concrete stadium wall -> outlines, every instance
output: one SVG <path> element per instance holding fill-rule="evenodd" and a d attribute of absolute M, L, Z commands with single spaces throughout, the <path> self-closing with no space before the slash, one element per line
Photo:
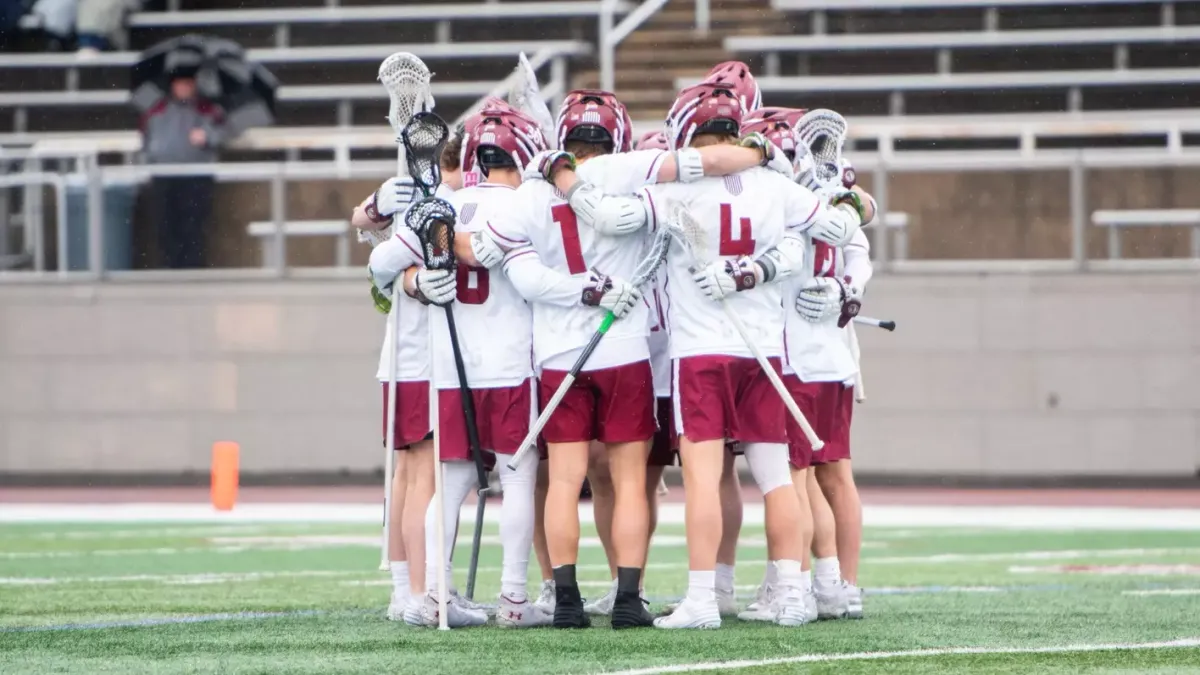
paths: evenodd
<path fill-rule="evenodd" d="M 207 470 L 211 443 L 225 439 L 240 441 L 245 472 L 367 472 L 381 466 L 378 386 L 373 379 L 384 321 L 369 304 L 364 282 L 250 282 L 0 286 L 0 475 L 101 472 L 163 474 Z M 859 470 L 888 475 L 1194 477 L 1200 457 L 1200 280 L 1188 274 L 1091 275 L 912 276 L 882 277 L 873 283 L 864 312 L 900 322 L 897 333 L 861 329 L 869 400 L 856 411 L 854 451 Z"/>

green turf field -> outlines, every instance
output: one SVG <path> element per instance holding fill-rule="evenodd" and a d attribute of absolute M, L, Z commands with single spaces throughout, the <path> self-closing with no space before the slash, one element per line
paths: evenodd
<path fill-rule="evenodd" d="M 1049 532 L 936 529 L 869 529 L 861 579 L 868 592 L 865 621 L 826 622 L 793 629 L 729 621 L 720 631 L 667 633 L 648 629 L 615 633 L 600 622 L 590 631 L 471 629 L 448 633 L 408 627 L 383 620 L 390 580 L 378 570 L 377 528 L 364 525 L 212 525 L 194 524 L 48 525 L 0 525 L 0 673 L 414 673 L 580 673 L 645 669 L 649 672 L 721 672 L 719 661 L 748 661 L 741 672 L 759 675 L 782 673 L 1200 673 L 1200 589 L 1200 558 L 1200 532 Z M 682 591 L 686 572 L 681 526 L 668 526 L 653 553 L 646 591 L 658 606 Z M 747 596 L 762 573 L 762 530 L 746 527 L 737 579 Z M 599 595 L 607 577 L 599 547 L 582 550 L 584 592 Z M 480 596 L 491 597 L 498 589 L 499 548 L 491 537 L 482 559 Z M 1149 645 L 1184 639 L 1186 646 Z M 468 550 L 460 547 L 455 560 L 467 561 Z M 1098 650 L 1103 644 L 1138 648 Z"/>

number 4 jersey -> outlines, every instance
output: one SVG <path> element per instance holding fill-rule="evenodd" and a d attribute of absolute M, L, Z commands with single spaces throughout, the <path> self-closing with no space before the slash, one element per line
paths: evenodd
<path fill-rule="evenodd" d="M 647 237 L 645 230 L 622 237 L 601 235 L 577 222 L 575 214 L 561 193 L 548 182 L 531 179 L 520 186 L 514 208 L 506 217 L 490 221 L 492 235 L 503 247 L 510 248 L 531 244 L 542 264 L 560 273 L 581 278 L 592 268 L 602 274 L 629 280 L 646 253 Z M 604 318 L 605 310 L 583 305 L 576 299 L 569 304 L 554 304 L 530 298 L 533 303 L 534 355 L 539 368 L 569 370 Z M 653 180 L 665 154 L 660 151 L 644 151 L 597 157 L 582 163 L 578 170 L 580 178 L 598 187 L 607 194 L 632 194 Z M 649 359 L 647 336 L 650 324 L 650 308 L 644 301 L 614 324 L 586 364 L 587 371 L 614 367 Z"/>
<path fill-rule="evenodd" d="M 461 264 L 457 268 L 457 298 L 452 307 L 469 386 L 474 389 L 518 386 L 532 376 L 531 349 L 531 308 L 502 274 Z M 475 232 L 512 210 L 516 194 L 514 189 L 504 185 L 484 183 L 456 191 L 450 199 L 458 215 L 457 232 Z M 429 307 L 437 389 L 451 389 L 459 386 L 448 329 L 446 312 L 436 307 Z"/>

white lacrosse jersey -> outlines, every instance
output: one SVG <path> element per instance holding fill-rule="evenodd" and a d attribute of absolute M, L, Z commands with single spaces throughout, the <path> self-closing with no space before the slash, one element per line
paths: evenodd
<path fill-rule="evenodd" d="M 392 333 L 392 315 L 388 316 L 377 372 L 377 379 L 385 383 L 389 378 L 388 355 L 394 341 L 396 350 L 398 381 L 428 381 L 430 376 L 428 343 L 428 308 L 401 290 L 398 301 L 390 311 L 400 313 L 399 324 L 399 340 L 395 342 Z M 372 250 L 369 263 L 373 277 L 398 280 L 405 269 L 415 266 L 420 267 L 424 264 L 421 245 L 417 236 L 404 225 L 404 218 L 399 216 L 393 228 L 395 234 L 387 241 L 381 243 Z M 447 185 L 441 184 L 434 195 L 449 201 L 454 191 Z"/>
<path fill-rule="evenodd" d="M 665 222 L 671 215 L 673 203 L 685 207 L 700 227 L 693 249 L 701 264 L 718 259 L 733 260 L 743 256 L 757 257 L 781 242 L 788 227 L 806 228 L 821 206 L 813 193 L 771 170 L 757 167 L 730 176 L 704 178 L 689 184 L 673 183 L 649 187 L 643 191 L 659 222 Z M 671 359 L 702 355 L 754 356 L 716 301 L 709 298 L 692 279 L 691 269 L 698 264 L 676 240 L 668 253 L 664 286 Z M 783 355 L 784 316 L 781 284 L 763 284 L 757 288 L 728 295 L 725 302 L 744 324 L 751 339 L 766 357 Z"/>
<path fill-rule="evenodd" d="M 590 270 L 629 281 L 646 254 L 648 237 L 645 231 L 622 237 L 599 235 L 589 227 L 579 225 L 574 212 L 562 194 L 550 182 L 535 180 L 523 183 L 516 193 L 518 198 L 512 211 L 490 221 L 492 235 L 507 249 L 530 243 L 544 266 L 574 277 L 584 276 Z M 541 303 L 533 299 L 534 357 L 539 369 L 569 370 L 602 322 L 606 312 L 600 308 L 580 304 L 569 307 Z M 579 168 L 580 177 L 608 194 L 633 194 L 655 176 L 664 154 L 655 150 L 598 157 L 587 160 Z M 648 359 L 649 304 L 644 302 L 634 307 L 626 316 L 614 323 L 585 366 L 586 371 L 605 369 Z"/>
<path fill-rule="evenodd" d="M 460 263 L 457 268 L 457 300 L 451 304 L 468 384 L 472 389 L 519 386 L 532 377 L 532 319 L 530 306 L 500 271 L 468 266 Z M 512 187 L 491 183 L 482 183 L 455 191 L 450 200 L 459 216 L 455 232 L 473 232 L 481 229 L 512 209 L 516 194 Z M 437 389 L 457 389 L 459 384 L 445 310 L 430 305 L 429 312 Z"/>
<path fill-rule="evenodd" d="M 824 242 L 806 239 L 806 273 L 785 281 L 786 290 L 784 300 L 787 318 L 785 338 L 786 354 L 784 372 L 795 372 L 803 382 L 822 382 L 843 381 L 853 377 L 858 372 L 847 342 L 848 330 L 837 326 L 837 316 L 820 323 L 812 323 L 800 315 L 794 308 L 801 286 L 814 277 L 839 278 L 844 277 L 844 256 L 840 250 Z"/>

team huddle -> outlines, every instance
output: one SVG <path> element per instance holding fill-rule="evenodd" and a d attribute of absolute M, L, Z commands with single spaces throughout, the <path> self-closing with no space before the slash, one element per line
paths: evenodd
<path fill-rule="evenodd" d="M 453 207 L 453 267 L 427 268 L 424 242 L 403 223 L 419 194 L 409 177 L 390 178 L 355 211 L 353 224 L 365 230 L 393 230 L 373 248 L 369 267 L 378 300 L 397 292 L 384 343 L 377 378 L 384 383 L 385 436 L 395 436 L 388 555 L 394 585 L 388 618 L 416 625 L 463 627 L 494 623 L 510 627 L 586 628 L 592 615 L 610 615 L 613 628 L 719 628 L 724 616 L 797 627 L 815 620 L 863 616 L 857 581 L 862 511 L 850 468 L 849 429 L 859 369 L 851 324 L 872 271 L 863 226 L 874 217 L 874 204 L 843 159 L 831 163 L 797 133 L 809 121 L 831 112 L 762 107 L 756 81 L 743 63 L 716 66 L 705 80 L 680 92 L 661 132 L 648 133 L 635 143 L 626 107 L 610 91 L 578 90 L 568 93 L 555 119 L 525 101 L 491 99 L 458 130 L 442 155 L 442 182 L 435 195 Z M 436 591 L 441 573 L 449 580 L 460 507 L 481 479 L 473 444 L 499 476 L 503 496 L 498 529 L 503 551 L 499 602 L 493 609 L 451 592 L 442 617 Z M 689 574 L 684 598 L 656 619 L 643 599 L 644 576 L 657 518 L 657 490 L 664 467 L 679 463 L 683 478 Z M 742 515 L 742 493 L 734 463 L 741 454 L 764 500 L 768 566 L 753 603 L 739 608 L 734 594 L 734 568 Z M 601 598 L 585 603 L 575 576 L 580 543 L 579 498 L 585 478 L 591 484 L 596 525 L 612 573 L 612 587 Z M 529 551 L 535 551 L 543 578 L 539 596 L 528 593 Z M 435 505 L 434 435 L 441 459 L 440 505 Z M 386 383 L 395 362 L 394 400 Z"/>

